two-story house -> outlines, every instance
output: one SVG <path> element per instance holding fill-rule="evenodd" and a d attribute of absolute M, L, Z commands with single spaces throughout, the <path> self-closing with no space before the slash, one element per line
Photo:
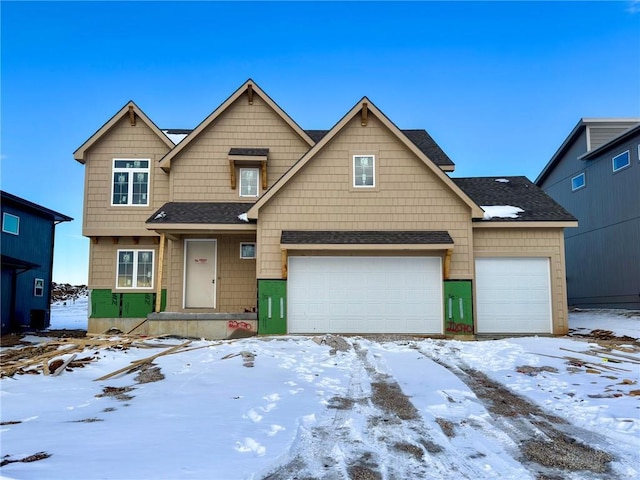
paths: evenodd
<path fill-rule="evenodd" d="M 85 165 L 84 235 L 90 238 L 89 287 L 91 291 L 90 332 L 102 332 L 114 327 L 122 331 L 153 334 L 168 333 L 209 338 L 258 333 L 410 333 L 431 335 L 528 333 L 561 334 L 568 332 L 563 228 L 576 226 L 575 218 L 524 177 L 450 178 L 454 164 L 425 130 L 401 130 L 366 97 L 357 102 L 329 131 L 304 130 L 253 81 L 248 80 L 193 130 L 161 130 L 135 103 L 129 102 L 76 150 L 73 158 Z"/>
<path fill-rule="evenodd" d="M 30 328 L 44 329 L 50 326 L 50 304 L 52 280 L 55 227 L 58 223 L 73 220 L 72 218 L 1 190 L 0 208 L 2 213 L 1 254 L 1 333 L 4 334 Z"/>
<path fill-rule="evenodd" d="M 568 299 L 569 305 L 590 308 L 615 308 L 640 309 L 640 118 L 583 118 L 576 125 L 537 178 L 536 184 L 579 219 L 579 228 L 567 230 L 565 234 Z"/>

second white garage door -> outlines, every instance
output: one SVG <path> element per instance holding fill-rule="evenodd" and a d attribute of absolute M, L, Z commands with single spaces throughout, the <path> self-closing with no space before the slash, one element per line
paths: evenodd
<path fill-rule="evenodd" d="M 498 257 L 476 259 L 476 281 L 477 333 L 551 333 L 552 327 L 549 258 L 526 258 Z"/>
<path fill-rule="evenodd" d="M 289 257 L 287 296 L 288 311 L 287 315 L 288 333 L 412 333 L 435 334 L 442 333 L 443 324 L 442 309 L 442 270 L 440 257 Z"/>

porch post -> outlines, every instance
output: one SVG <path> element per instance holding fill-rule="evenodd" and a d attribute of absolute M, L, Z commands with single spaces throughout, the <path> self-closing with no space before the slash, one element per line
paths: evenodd
<path fill-rule="evenodd" d="M 158 267 L 156 287 L 156 292 L 155 311 L 156 313 L 160 312 L 161 307 L 162 289 L 162 284 L 163 270 L 164 260 L 165 238 L 165 234 L 163 231 L 160 235 L 160 240 L 158 260 Z"/>

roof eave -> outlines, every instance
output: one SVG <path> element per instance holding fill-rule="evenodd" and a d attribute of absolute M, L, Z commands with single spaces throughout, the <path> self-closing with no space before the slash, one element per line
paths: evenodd
<path fill-rule="evenodd" d="M 173 149 L 175 146 L 171 141 L 155 124 L 134 102 L 130 100 L 126 104 L 79 147 L 73 153 L 74 159 L 84 165 L 86 161 L 85 155 L 87 150 L 89 149 L 120 121 L 125 114 L 129 114 L 131 106 L 135 114 L 139 118 L 158 136 L 169 149 Z"/>
<path fill-rule="evenodd" d="M 249 79 L 234 92 L 220 105 L 210 114 L 194 129 L 178 144 L 159 161 L 159 165 L 166 172 L 170 171 L 171 160 L 178 155 L 203 131 L 207 128 L 228 108 L 247 91 L 249 87 L 267 103 L 310 147 L 315 143 L 309 135 L 280 107 L 256 84 L 253 80 Z"/>
<path fill-rule="evenodd" d="M 578 221 L 570 221 L 566 220 L 562 221 L 526 221 L 516 220 L 512 221 L 504 220 L 481 220 L 472 222 L 472 228 L 571 228 L 578 227 Z"/>
<path fill-rule="evenodd" d="M 470 197 L 455 184 L 443 171 L 441 167 L 437 165 L 430 159 L 392 122 L 365 96 L 359 101 L 330 129 L 330 131 L 317 143 L 288 171 L 251 207 L 247 213 L 248 218 L 257 220 L 260 208 L 274 196 L 301 168 L 330 142 L 337 133 L 342 130 L 347 123 L 362 110 L 365 103 L 368 110 L 374 115 L 415 155 L 419 158 L 470 208 L 472 218 L 483 218 L 484 214 L 481 208 L 472 201 Z"/>

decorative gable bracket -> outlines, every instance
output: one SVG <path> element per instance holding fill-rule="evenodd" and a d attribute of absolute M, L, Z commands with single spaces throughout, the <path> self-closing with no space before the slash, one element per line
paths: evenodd
<path fill-rule="evenodd" d="M 362 126 L 366 126 L 368 122 L 368 106 L 367 102 L 363 102 L 363 104 L 361 112 L 361 124 Z"/>

